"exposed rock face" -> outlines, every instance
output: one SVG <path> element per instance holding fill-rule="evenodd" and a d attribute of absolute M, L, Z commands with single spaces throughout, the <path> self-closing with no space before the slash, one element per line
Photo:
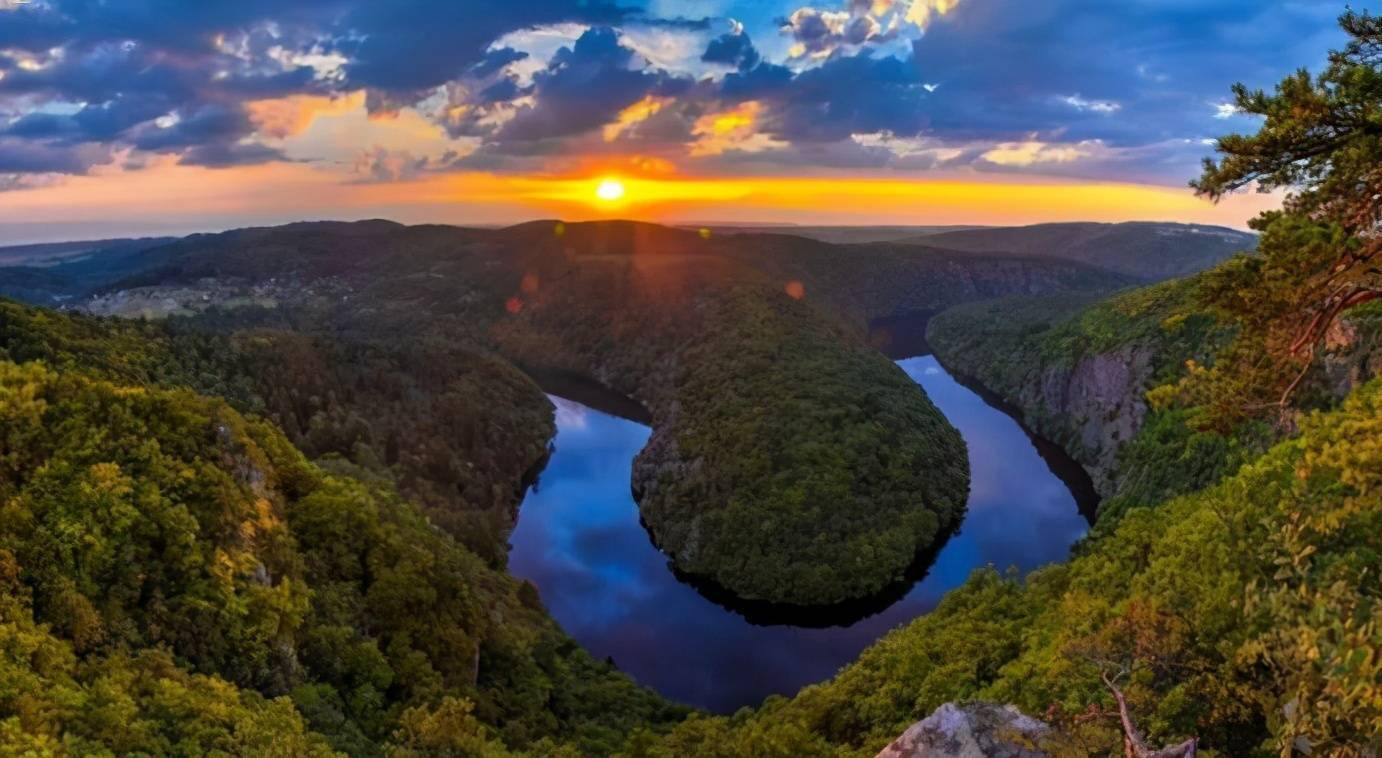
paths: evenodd
<path fill-rule="evenodd" d="M 1147 412 L 1145 395 L 1153 370 L 1153 350 L 1142 346 L 1126 346 L 1113 352 L 1086 356 L 1070 367 L 1055 366 L 1044 369 L 1039 383 L 1024 385 L 1012 402 L 1026 412 L 1028 424 L 1038 433 L 1059 444 L 1086 468 L 1101 496 L 1110 498 L 1116 491 L 1115 468 L 1118 448 L 1139 432 Z"/>
<path fill-rule="evenodd" d="M 1047 755 L 1040 747 L 1052 732 L 1046 724 L 1023 714 L 1013 706 L 978 702 L 960 705 L 947 702 L 925 719 L 913 725 L 878 754 L 878 758 L 1034 758 Z"/>
<path fill-rule="evenodd" d="M 1338 398 L 1344 397 L 1354 388 L 1382 373 L 1382 325 L 1374 318 L 1351 319 L 1346 317 L 1336 322 L 1325 335 L 1325 342 L 1321 362 L 1328 391 Z"/>

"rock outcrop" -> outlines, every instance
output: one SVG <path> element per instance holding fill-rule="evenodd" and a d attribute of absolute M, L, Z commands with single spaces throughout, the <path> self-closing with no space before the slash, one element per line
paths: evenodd
<path fill-rule="evenodd" d="M 1051 728 L 1044 723 L 1023 714 L 1015 706 L 981 702 L 963 704 L 945 703 L 925 719 L 914 724 L 878 754 L 878 758 L 1035 758 L 1048 755 L 1041 747 L 1051 735 Z"/>
<path fill-rule="evenodd" d="M 1148 409 L 1145 398 L 1152 372 L 1153 351 L 1145 346 L 1128 345 L 1111 352 L 1084 356 L 1072 366 L 1050 366 L 1041 370 L 1039 382 L 1022 386 L 1009 401 L 1023 410 L 1026 422 L 1039 434 L 1057 443 L 1084 466 L 1101 496 L 1110 498 L 1116 491 L 1117 450 L 1140 430 Z"/>

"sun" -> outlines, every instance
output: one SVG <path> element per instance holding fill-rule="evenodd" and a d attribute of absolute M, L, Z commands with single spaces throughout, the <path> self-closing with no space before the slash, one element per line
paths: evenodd
<path fill-rule="evenodd" d="M 625 194 L 625 188 L 622 182 L 617 179 L 611 178 L 606 178 L 599 183 L 594 193 L 598 199 L 605 202 L 614 202 L 623 198 Z"/>

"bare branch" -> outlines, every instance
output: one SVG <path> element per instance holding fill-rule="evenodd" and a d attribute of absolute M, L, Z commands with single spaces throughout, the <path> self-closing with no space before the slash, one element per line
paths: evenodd
<path fill-rule="evenodd" d="M 1101 672 L 1101 678 L 1106 686 L 1111 692 L 1117 703 L 1124 736 L 1124 750 L 1126 758 L 1194 758 L 1197 754 L 1197 738 L 1192 738 L 1183 743 L 1158 750 L 1148 748 L 1143 737 L 1137 729 L 1132 718 L 1124 695 L 1115 683 L 1117 677 L 1110 678 L 1106 672 Z"/>

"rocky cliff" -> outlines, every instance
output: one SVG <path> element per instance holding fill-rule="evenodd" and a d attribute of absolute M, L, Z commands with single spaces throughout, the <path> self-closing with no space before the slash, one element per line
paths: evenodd
<path fill-rule="evenodd" d="M 904 733 L 877 754 L 877 758 L 1040 758 L 1048 754 L 1042 748 L 1052 735 L 1052 730 L 1044 723 L 1023 714 L 1015 707 L 982 702 L 964 704 L 946 703 L 937 708 L 931 715 L 907 729 Z"/>
<path fill-rule="evenodd" d="M 1147 415 L 1146 392 L 1182 351 L 1169 346 L 1163 335 L 1129 328 L 1124 324 L 1105 329 L 1109 313 L 1117 313 L 1118 297 L 1110 302 L 1092 302 L 1089 297 L 1005 299 L 961 306 L 932 317 L 926 337 L 940 359 L 953 371 L 972 380 L 1019 410 L 1029 428 L 1059 445 L 1086 468 L 1101 497 L 1113 497 L 1118 491 L 1118 455 L 1122 445 L 1139 433 Z M 1157 319 L 1151 321 L 1153 330 L 1158 331 Z"/>
<path fill-rule="evenodd" d="M 1202 486 L 1233 470 L 1243 451 L 1224 439 L 1190 430 L 1168 412 L 1167 422 L 1128 446 L 1152 419 L 1146 396 L 1150 389 L 1180 378 L 1188 360 L 1207 364 L 1232 332 L 1196 306 L 1195 277 L 1128 291 L 1103 300 L 1077 295 L 1003 299 L 957 306 L 929 319 L 927 339 L 941 361 L 1020 411 L 1030 429 L 1061 446 L 1087 469 L 1101 497 L 1153 502 L 1186 489 L 1167 483 Z M 1351 312 L 1331 330 L 1320 356 L 1317 375 L 1305 386 L 1308 405 L 1328 406 L 1382 371 L 1382 307 Z"/>

